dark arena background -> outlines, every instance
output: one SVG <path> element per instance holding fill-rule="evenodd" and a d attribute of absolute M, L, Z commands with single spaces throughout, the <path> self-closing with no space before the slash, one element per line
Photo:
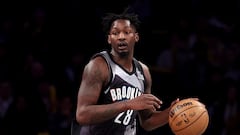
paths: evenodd
<path fill-rule="evenodd" d="M 152 74 L 153 82 L 152 92 L 164 102 L 162 109 L 168 106 L 172 100 L 176 98 L 198 97 L 207 107 L 210 118 L 209 125 L 204 135 L 240 135 L 240 107 L 239 103 L 240 59 L 239 24 L 240 2 L 236 0 L 187 0 L 183 1 L 177 0 L 160 1 L 156 0 L 127 0 L 115 1 L 111 0 L 91 1 L 70 0 L 58 1 L 27 1 L 1 0 L 0 5 L 0 102 L 0 135 L 14 135 L 18 134 L 31 135 L 71 135 L 71 124 L 75 114 L 77 93 L 84 65 L 94 53 L 110 47 L 106 43 L 105 37 L 101 28 L 101 17 L 108 12 L 120 13 L 127 7 L 138 14 L 142 22 L 140 32 L 140 41 L 136 46 L 135 57 L 148 65 Z M 166 125 L 148 133 L 140 128 L 138 132 L 139 135 L 172 135 L 170 127 Z"/>

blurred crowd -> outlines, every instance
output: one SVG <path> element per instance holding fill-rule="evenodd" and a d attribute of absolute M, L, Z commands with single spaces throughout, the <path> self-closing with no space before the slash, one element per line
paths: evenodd
<path fill-rule="evenodd" d="M 200 0 L 158 2 L 151 0 L 134 0 L 128 1 L 124 0 L 118 5 L 109 0 L 96 2 L 95 5 L 88 4 L 88 9 L 79 9 L 85 6 L 75 0 L 62 2 L 57 5 L 44 2 L 22 3 L 16 7 L 10 2 L 2 2 L 0 26 L 0 135 L 26 134 L 35 135 L 70 135 L 71 123 L 74 118 L 77 94 L 83 68 L 90 57 L 94 53 L 108 47 L 101 29 L 101 17 L 107 12 L 121 12 L 127 5 L 133 11 L 138 13 L 141 20 L 140 41 L 136 46 L 136 58 L 149 65 L 153 80 L 153 88 L 152 92 L 164 101 L 163 108 L 176 98 L 198 97 L 207 107 L 210 118 L 209 125 L 205 133 L 207 135 L 240 135 L 240 108 L 239 101 L 240 61 L 239 22 L 237 18 L 239 14 L 239 5 L 237 0 L 227 2 Z M 138 133 L 146 135 L 168 135 L 172 134 L 168 125 L 150 132 L 142 131 Z"/>

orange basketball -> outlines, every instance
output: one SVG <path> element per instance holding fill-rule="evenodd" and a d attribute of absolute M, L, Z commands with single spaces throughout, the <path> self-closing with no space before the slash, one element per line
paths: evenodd
<path fill-rule="evenodd" d="M 179 102 L 172 106 L 169 113 L 169 125 L 172 131 L 175 135 L 199 135 L 203 134 L 206 130 L 208 126 L 209 122 L 209 115 L 207 109 L 206 109 L 204 104 L 196 100 L 191 98 L 186 98 L 188 99 L 183 99 L 179 101 Z"/>

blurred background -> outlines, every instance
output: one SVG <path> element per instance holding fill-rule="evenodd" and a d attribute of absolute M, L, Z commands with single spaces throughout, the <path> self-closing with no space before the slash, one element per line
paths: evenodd
<path fill-rule="evenodd" d="M 153 93 L 164 101 L 163 109 L 168 106 L 172 100 L 176 98 L 198 97 L 207 107 L 210 119 L 205 135 L 240 135 L 240 108 L 239 103 L 240 57 L 239 26 L 240 0 L 234 0 L 187 0 L 183 1 L 175 0 L 162 1 L 152 0 L 129 0 L 113 1 L 109 0 L 95 1 L 79 1 L 75 0 L 51 1 L 24 0 L 18 1 L 9 0 L 0 2 L 0 100 L 0 135 L 26 134 L 33 135 L 70 135 L 71 123 L 75 115 L 77 93 L 83 68 L 93 54 L 109 47 L 106 42 L 101 25 L 101 18 L 108 12 L 120 13 L 127 7 L 138 14 L 142 22 L 140 32 L 140 41 L 136 46 L 135 57 L 148 65 L 153 78 Z M 147 132 L 140 128 L 139 135 L 172 135 L 168 124 L 151 132 Z"/>

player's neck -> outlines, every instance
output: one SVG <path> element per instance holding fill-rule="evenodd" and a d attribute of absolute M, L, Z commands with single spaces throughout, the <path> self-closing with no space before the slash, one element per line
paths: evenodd
<path fill-rule="evenodd" d="M 124 57 L 117 55 L 115 55 L 111 53 L 111 56 L 113 60 L 123 68 L 129 72 L 132 72 L 133 68 L 133 57 L 129 55 L 128 55 Z"/>

